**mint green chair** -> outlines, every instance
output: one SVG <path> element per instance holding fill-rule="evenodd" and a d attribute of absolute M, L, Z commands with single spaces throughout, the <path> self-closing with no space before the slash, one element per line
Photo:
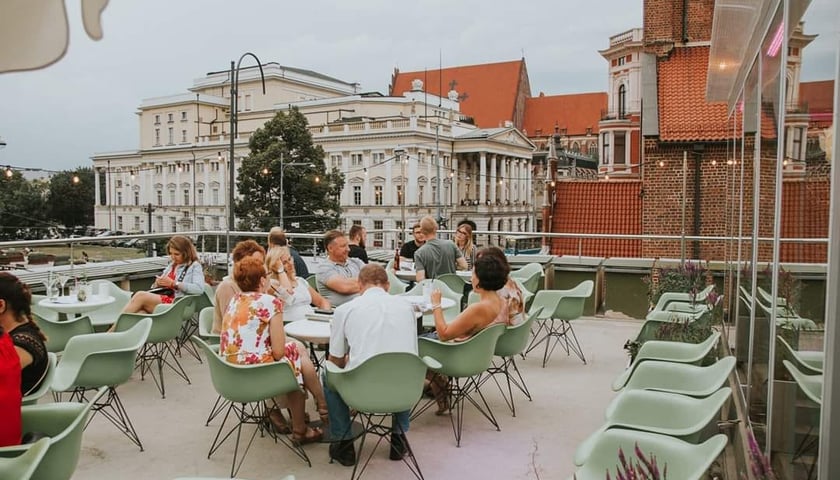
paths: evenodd
<path fill-rule="evenodd" d="M 668 479 L 691 480 L 699 480 L 704 478 L 708 469 L 722 452 L 727 443 L 727 437 L 722 434 L 716 434 L 701 444 L 695 445 L 673 437 L 654 433 L 615 428 L 605 431 L 596 441 L 586 462 L 575 471 L 574 476 L 577 480 L 604 480 L 608 471 L 613 479 L 618 477 L 615 471 L 619 462 L 618 452 L 621 448 L 629 462 L 636 463 L 635 449 L 637 444 L 640 451 L 648 457 L 654 455 L 660 473 L 667 467 Z"/>
<path fill-rule="evenodd" d="M 21 408 L 23 432 L 40 432 L 48 437 L 49 447 L 31 477 L 35 480 L 68 480 L 73 476 L 79 460 L 83 433 L 92 409 L 97 401 L 106 393 L 107 388 L 102 388 L 86 403 L 62 402 L 28 406 Z M 33 443 L 0 448 L 0 457 L 13 457 L 18 456 L 33 447 Z M 5 479 L 13 477 L 1 476 Z"/>
<path fill-rule="evenodd" d="M 562 345 L 568 356 L 574 352 L 586 365 L 586 359 L 575 333 L 571 321 L 582 316 L 586 299 L 592 295 L 594 284 L 593 280 L 585 280 L 572 289 L 564 290 L 540 290 L 536 295 L 531 305 L 531 310 L 541 308 L 542 312 L 537 316 L 536 323 L 539 325 L 530 344 L 524 353 L 528 353 L 544 342 L 545 346 L 542 365 L 543 369 L 551 355 L 558 344 Z"/>
<path fill-rule="evenodd" d="M 152 327 L 145 344 L 138 355 L 138 367 L 141 373 L 141 380 L 145 379 L 146 374 L 150 374 L 162 397 L 165 398 L 165 384 L 163 372 L 164 365 L 166 365 L 189 384 L 190 380 L 180 363 L 174 345 L 181 331 L 187 309 L 192 303 L 190 296 L 182 296 L 174 301 L 169 308 L 163 309 L 159 313 L 145 314 L 123 313 L 118 317 L 115 328 L 116 332 L 126 331 L 145 318 L 152 318 Z M 157 365 L 157 375 L 152 368 Z"/>
<path fill-rule="evenodd" d="M 807 397 L 818 405 L 822 405 L 822 398 L 823 378 L 822 374 L 811 375 L 803 372 L 794 364 L 787 360 L 783 360 L 783 364 L 799 387 Z"/>
<path fill-rule="evenodd" d="M 418 348 L 420 357 L 432 357 L 442 365 L 438 368 L 430 368 L 434 372 L 448 377 L 447 393 L 449 398 L 449 406 L 455 412 L 450 418 L 456 442 L 456 446 L 460 446 L 463 421 L 463 412 L 465 401 L 471 403 L 496 429 L 500 430 L 498 423 L 480 389 L 480 377 L 491 365 L 498 338 L 504 333 L 505 325 L 495 324 L 484 329 L 463 342 L 442 342 L 438 340 L 425 337 L 418 338 Z M 433 399 L 413 412 L 412 417 L 417 416 L 434 404 Z M 482 405 L 477 402 L 479 398 Z"/>
<path fill-rule="evenodd" d="M 808 409 L 806 405 L 799 405 L 793 411 L 794 416 L 803 418 L 796 418 L 795 422 L 796 430 L 802 437 L 793 455 L 794 461 L 804 457 L 812 459 L 810 465 L 805 464 L 808 469 L 808 479 L 812 478 L 816 464 L 813 459 L 817 459 L 819 439 L 811 433 L 819 430 L 820 418 L 819 410 L 816 415 L 812 414 L 800 415 L 801 408 Z M 800 371 L 794 363 L 783 359 L 783 364 L 807 399 L 814 403 L 821 411 L 822 403 L 823 374 L 810 375 Z M 799 429 L 801 427 L 807 428 L 807 431 Z M 801 432 L 805 432 L 803 436 Z"/>
<path fill-rule="evenodd" d="M 785 351 L 785 357 L 789 359 L 797 368 L 807 374 L 822 374 L 825 355 L 823 351 L 815 351 L 795 350 L 780 334 L 776 337 L 784 347 Z"/>
<path fill-rule="evenodd" d="M 59 353 L 63 351 L 69 339 L 77 335 L 81 335 L 95 333 L 89 317 L 85 315 L 63 321 L 52 320 L 44 318 L 34 312 L 36 322 L 47 338 L 46 344 L 48 352 Z"/>
<path fill-rule="evenodd" d="M 523 295 L 524 305 L 526 309 L 530 308 L 531 303 L 535 295 L 534 291 L 530 291 L 522 280 L 514 277 L 511 277 L 514 282 L 518 285 Z"/>
<path fill-rule="evenodd" d="M 22 398 L 22 405 L 31 405 L 37 403 L 40 398 L 47 394 L 50 390 L 56 369 L 57 361 L 57 355 L 52 352 L 48 352 L 47 369 L 41 382 L 37 389 Z"/>
<path fill-rule="evenodd" d="M 525 288 L 534 295 L 539 290 L 540 284 L 543 274 L 543 267 L 538 263 L 530 263 L 517 270 L 515 270 L 510 273 L 510 277 L 521 281 Z"/>
<path fill-rule="evenodd" d="M 739 286 L 741 299 L 749 311 L 754 303 L 758 306 L 760 312 L 764 312 L 767 318 L 775 318 L 776 326 L 786 327 L 796 329 L 806 329 L 811 330 L 819 328 L 813 320 L 801 317 L 790 309 L 785 305 L 778 305 L 774 311 L 771 304 L 765 304 L 761 298 L 756 297 L 754 298 L 744 286 Z"/>
<path fill-rule="evenodd" d="M 220 342 L 220 334 L 211 332 L 214 316 L 214 307 L 210 307 L 206 307 L 200 311 L 199 316 L 198 336 L 216 351 Z M 227 403 L 220 394 L 216 400 L 206 421 L 205 425 L 209 425 L 210 422 L 228 407 Z"/>
<path fill-rule="evenodd" d="M 429 357 L 421 358 L 412 353 L 402 352 L 376 354 L 355 367 L 342 369 L 331 362 L 325 362 L 326 369 L 325 380 L 333 391 L 337 392 L 348 406 L 356 412 L 356 416 L 361 416 L 364 429 L 359 447 L 358 458 L 361 458 L 368 433 L 379 437 L 360 470 L 358 460 L 355 464 L 351 479 L 360 478 L 380 443 L 385 439 L 389 440 L 394 427 L 397 433 L 405 435 L 397 422 L 391 422 L 393 414 L 410 410 L 421 397 L 427 368 L 440 368 L 441 364 Z M 411 472 L 419 479 L 423 478 L 419 465 L 406 437 L 405 443 L 406 455 L 403 459 Z"/>
<path fill-rule="evenodd" d="M 235 441 L 234 452 L 231 464 L 231 478 L 238 472 L 257 433 L 271 432 L 262 425 L 268 413 L 265 403 L 276 396 L 298 391 L 300 387 L 290 366 L 284 362 L 244 365 L 227 362 L 217 353 L 216 349 L 197 336 L 193 336 L 192 340 L 205 355 L 210 372 L 211 381 L 218 394 L 229 402 L 223 421 L 219 428 L 208 453 L 208 460 L 228 438 L 235 433 Z M 279 435 L 274 437 L 311 466 L 309 458 L 303 448 L 284 436 Z M 242 429 L 245 424 L 256 425 L 238 463 L 239 445 Z M 233 418 L 236 424 L 223 434 L 228 418 Z"/>
<path fill-rule="evenodd" d="M 187 351 L 200 363 L 202 362 L 201 357 L 198 352 L 197 348 L 190 340 L 191 336 L 198 333 L 198 314 L 202 308 L 208 306 L 208 302 L 204 291 L 200 294 L 192 295 L 184 295 L 181 301 L 186 303 L 183 313 L 183 320 L 180 332 L 178 336 L 175 340 L 175 354 L 180 358 L 182 349 Z"/>
<path fill-rule="evenodd" d="M 86 393 L 90 390 L 106 387 L 107 396 L 96 403 L 96 412 L 104 416 L 143 451 L 143 446 L 116 390 L 117 386 L 123 384 L 131 377 L 139 350 L 144 345 L 152 327 L 152 320 L 147 318 L 140 321 L 131 328 L 123 332 L 107 333 L 97 333 L 73 337 L 68 343 L 61 360 L 58 364 L 51 388 L 55 392 L 71 392 L 70 401 L 86 401 Z"/>
<path fill-rule="evenodd" d="M 664 326 L 675 322 L 690 323 L 696 323 L 697 328 L 711 327 L 712 316 L 709 310 L 704 307 L 703 313 L 692 314 L 673 312 L 655 312 L 660 315 L 657 319 L 653 319 L 654 315 L 649 314 L 650 319 L 645 320 L 635 340 L 637 342 L 645 342 L 657 339 L 657 332 Z"/>
<path fill-rule="evenodd" d="M 317 279 L 316 275 L 312 274 L 307 277 L 306 280 L 310 287 L 317 291 L 319 291 L 317 283 Z"/>
<path fill-rule="evenodd" d="M 623 395 L 604 424 L 577 447 L 574 460 L 575 466 L 581 466 L 587 461 L 595 444 L 600 436 L 609 429 L 618 428 L 651 432 L 671 436 L 695 444 L 701 442 L 704 431 L 720 417 L 722 408 L 731 395 L 731 388 L 723 387 L 708 397 L 696 398 L 673 393 L 643 390 L 630 391 Z"/>
<path fill-rule="evenodd" d="M 670 392 L 695 397 L 705 397 L 711 395 L 723 386 L 734 368 L 736 361 L 735 356 L 727 356 L 708 366 L 699 366 L 687 364 L 652 360 L 643 362 L 637 366 L 619 395 L 615 397 L 606 410 L 606 415 L 609 419 L 620 400 L 622 395 L 631 390 L 652 390 Z"/>
<path fill-rule="evenodd" d="M 498 339 L 494 351 L 494 355 L 501 358 L 500 364 L 493 360 L 491 366 L 487 370 L 488 376 L 482 379 L 482 383 L 491 377 L 495 382 L 511 412 L 515 418 L 516 414 L 512 386 L 514 386 L 526 396 L 528 400 L 533 400 L 522 375 L 516 364 L 515 357 L 522 354 L 527 347 L 530 335 L 531 327 L 542 309 L 538 309 L 529 313 L 527 320 L 519 325 L 507 326 L 502 334 Z M 503 375 L 505 379 L 507 388 L 507 394 L 497 378 L 496 375 Z"/>
<path fill-rule="evenodd" d="M 41 461 L 48 451 L 50 444 L 50 438 L 46 437 L 39 440 L 35 443 L 28 446 L 29 448 L 19 456 L 11 458 L 0 457 L 0 478 L 20 480 L 29 480 L 37 469 Z"/>
<path fill-rule="evenodd" d="M 689 320 L 689 321 L 697 319 L 705 313 L 709 311 L 708 305 L 704 303 L 692 304 L 677 302 L 670 302 L 663 310 L 653 310 L 648 313 L 645 318 L 647 320 L 652 320 L 667 321 L 676 319 L 682 321 Z"/>
<path fill-rule="evenodd" d="M 91 320 L 93 327 L 100 330 L 109 328 L 115 322 L 131 299 L 132 293 L 122 289 L 113 282 L 106 280 L 93 280 L 91 284 L 93 292 L 97 293 L 104 296 L 112 296 L 115 300 L 114 302 L 87 313 Z"/>
<path fill-rule="evenodd" d="M 435 278 L 445 284 L 454 292 L 463 296 L 464 291 L 466 284 L 463 278 L 454 273 L 450 273 L 446 274 L 443 274 Z"/>
<path fill-rule="evenodd" d="M 707 302 L 708 295 L 712 293 L 715 288 L 715 284 L 710 284 L 693 296 L 689 293 L 685 292 L 664 292 L 659 298 L 656 305 L 650 311 L 665 311 L 668 304 L 674 302 L 686 304 L 703 305 Z"/>
<path fill-rule="evenodd" d="M 695 364 L 701 362 L 718 343 L 721 335 L 719 331 L 714 331 L 706 340 L 698 344 L 680 342 L 652 340 L 644 343 L 637 353 L 632 363 L 612 384 L 612 390 L 617 391 L 623 388 L 637 366 L 642 362 L 648 360 L 656 360 L 681 363 Z"/>
<path fill-rule="evenodd" d="M 386 268 L 386 272 L 388 277 L 389 285 L 389 294 L 393 295 L 397 295 L 404 294 L 407 289 L 407 284 L 398 278 L 395 274 L 392 268 Z M 314 276 L 310 277 L 314 279 Z"/>

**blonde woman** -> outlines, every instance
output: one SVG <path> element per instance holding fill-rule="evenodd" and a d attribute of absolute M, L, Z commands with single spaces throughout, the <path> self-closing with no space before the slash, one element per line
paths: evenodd
<path fill-rule="evenodd" d="M 476 259 L 477 249 L 473 242 L 472 228 L 469 224 L 465 223 L 459 226 L 456 230 L 455 239 L 455 244 L 461 252 L 467 263 L 469 270 L 472 270 Z"/>
<path fill-rule="evenodd" d="M 273 293 L 284 301 L 284 322 L 288 323 L 305 319 L 306 314 L 314 312 L 313 306 L 323 310 L 332 310 L 329 301 L 313 288 L 309 284 L 305 279 L 296 276 L 296 271 L 293 258 L 288 247 L 271 247 L 267 254 L 265 264 L 274 289 Z"/>

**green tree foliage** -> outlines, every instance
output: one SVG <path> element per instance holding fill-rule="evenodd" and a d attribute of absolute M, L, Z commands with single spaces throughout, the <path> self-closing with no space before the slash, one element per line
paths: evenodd
<path fill-rule="evenodd" d="M 280 112 L 252 135 L 249 144 L 251 152 L 242 162 L 237 179 L 237 187 L 242 198 L 236 201 L 235 213 L 239 220 L 239 230 L 266 230 L 279 224 L 280 212 L 280 195 L 281 153 L 284 165 L 284 221 L 286 230 L 294 232 L 320 232 L 339 226 L 341 210 L 338 198 L 344 184 L 344 175 L 337 170 L 327 171 L 322 147 L 313 145 L 306 118 L 294 107 L 289 113 Z M 289 165 L 293 163 L 302 163 L 307 165 Z"/>
<path fill-rule="evenodd" d="M 71 229 L 77 226 L 94 225 L 94 205 L 95 201 L 94 176 L 92 168 L 81 168 L 74 171 L 62 171 L 52 176 L 49 186 L 49 192 L 47 196 L 47 205 L 50 218 L 55 222 Z M 77 175 L 78 182 L 73 181 Z"/>
<path fill-rule="evenodd" d="M 0 174 L 0 237 L 6 240 L 42 238 L 48 233 L 47 228 L 52 226 L 47 220 L 45 202 L 46 182 L 36 180 L 32 181 L 27 181 L 19 171 L 12 171 L 12 176 L 7 176 L 4 169 Z"/>

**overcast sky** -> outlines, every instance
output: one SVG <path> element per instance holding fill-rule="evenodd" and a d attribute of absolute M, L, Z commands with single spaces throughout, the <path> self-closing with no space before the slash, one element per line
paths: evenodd
<path fill-rule="evenodd" d="M 70 27 L 70 44 L 66 57 L 46 69 L 30 72 L 0 74 L 0 137 L 9 145 L 0 151 L 0 165 L 61 170 L 90 165 L 93 153 L 137 149 L 139 132 L 135 111 L 144 98 L 182 93 L 207 72 L 228 69 L 231 61 L 250 50 L 263 61 L 309 69 L 350 82 L 359 82 L 364 90 L 386 92 L 394 67 L 406 71 L 437 68 L 441 55 L 443 67 L 514 60 L 525 56 L 533 95 L 605 91 L 608 66 L 596 50 L 607 48 L 610 36 L 642 25 L 642 0 L 589 0 L 582 2 L 550 0 L 509 1 L 471 0 L 448 1 L 428 0 L 403 1 L 377 0 L 287 2 L 275 0 L 228 1 L 224 0 L 112 0 L 103 14 L 104 39 L 97 42 L 86 37 L 82 26 L 79 0 L 66 0 Z M 814 0 L 806 18 L 806 33 L 824 33 L 808 49 L 803 80 L 830 79 L 837 42 L 837 0 Z"/>

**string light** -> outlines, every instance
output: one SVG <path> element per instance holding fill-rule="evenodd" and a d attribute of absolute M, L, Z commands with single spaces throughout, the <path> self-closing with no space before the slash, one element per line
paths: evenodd
<path fill-rule="evenodd" d="M 11 178 L 13 175 L 13 173 L 10 167 L 7 167 L 5 173 L 7 177 Z"/>
<path fill-rule="evenodd" d="M 317 183 L 320 183 L 320 177 L 316 175 L 314 180 L 316 184 Z"/>
<path fill-rule="evenodd" d="M 712 166 L 716 166 L 717 164 L 717 163 L 716 159 L 712 159 L 711 164 Z"/>
<path fill-rule="evenodd" d="M 74 174 L 72 178 L 72 182 L 75 184 L 78 184 L 80 181 L 80 179 L 78 175 L 76 174 Z"/>
<path fill-rule="evenodd" d="M 664 167 L 665 165 L 664 161 L 662 160 L 661 159 L 658 163 L 659 167 Z"/>

